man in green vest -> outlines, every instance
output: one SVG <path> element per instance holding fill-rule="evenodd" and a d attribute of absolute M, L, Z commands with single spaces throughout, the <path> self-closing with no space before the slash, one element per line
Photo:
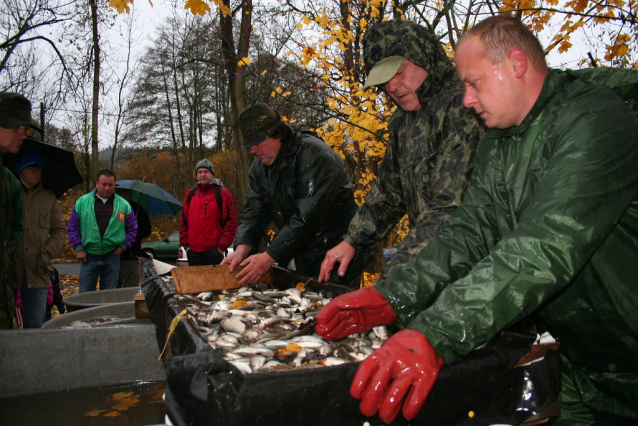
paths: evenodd
<path fill-rule="evenodd" d="M 129 203 L 123 198 L 115 194 L 115 174 L 109 170 L 103 170 L 97 173 L 96 182 L 96 187 L 92 192 L 81 197 L 77 200 L 72 210 L 68 225 L 69 241 L 77 253 L 76 257 L 81 263 L 79 283 L 79 292 L 95 291 L 100 277 L 100 290 L 116 289 L 119 281 L 120 255 L 135 242 L 138 226 L 136 218 Z"/>
<path fill-rule="evenodd" d="M 457 362 L 501 331 L 533 313 L 538 331 L 551 333 L 560 342 L 562 401 L 562 415 L 551 424 L 572 425 L 638 425 L 638 215 L 638 121 L 635 95 L 638 84 L 637 71 L 608 69 L 569 71 L 548 69 L 540 43 L 520 21 L 504 14 L 483 20 L 462 37 L 456 51 L 457 73 L 465 87 L 464 106 L 474 109 L 490 130 L 480 141 L 472 181 L 464 201 L 425 249 L 407 266 L 394 270 L 388 277 L 372 286 L 336 298 L 319 313 L 317 332 L 332 340 L 379 325 L 395 323 L 403 328 L 361 364 L 350 388 L 352 396 L 361 400 L 360 410 L 367 415 L 378 413 L 388 423 L 402 410 L 408 420 L 417 416 L 442 366 Z"/>

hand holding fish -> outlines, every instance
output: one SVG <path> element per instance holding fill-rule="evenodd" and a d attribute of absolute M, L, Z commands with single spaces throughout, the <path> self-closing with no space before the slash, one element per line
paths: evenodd
<path fill-rule="evenodd" d="M 350 392 L 354 398 L 361 399 L 360 408 L 361 413 L 367 416 L 372 416 L 378 411 L 381 419 L 386 423 L 393 422 L 403 404 L 403 416 L 408 420 L 415 418 L 421 409 L 434 384 L 440 370 L 444 366 L 444 361 L 436 352 L 422 333 L 409 329 L 404 329 L 394 335 L 361 363 L 351 385 Z"/>
<path fill-rule="evenodd" d="M 317 323 L 316 332 L 326 340 L 336 340 L 355 333 L 369 330 L 376 326 L 392 324 L 397 320 L 396 314 L 390 305 L 374 286 L 370 286 L 339 296 L 333 300 L 321 310 L 317 317 Z"/>

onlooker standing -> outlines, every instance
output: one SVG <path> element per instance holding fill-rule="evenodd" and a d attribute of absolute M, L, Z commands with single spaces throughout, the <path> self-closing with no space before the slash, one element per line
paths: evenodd
<path fill-rule="evenodd" d="M 97 282 L 100 277 L 100 290 L 115 289 L 119 280 L 120 256 L 125 250 L 134 244 L 137 233 L 137 221 L 129 203 L 121 197 L 115 194 L 115 174 L 109 170 L 103 170 L 97 173 L 95 189 L 77 200 L 72 210 L 68 225 L 69 240 L 77 253 L 77 258 L 81 263 L 79 283 L 79 293 L 96 290 Z"/>
<path fill-rule="evenodd" d="M 203 159 L 196 166 L 197 185 L 188 191 L 185 195 L 180 223 L 180 244 L 187 250 L 187 254 L 189 266 L 206 265 L 217 265 L 224 259 L 224 254 L 233 242 L 237 228 L 237 218 L 234 200 L 230 191 L 223 187 L 221 182 L 214 177 L 213 165 L 208 159 Z"/>
<path fill-rule="evenodd" d="M 5 169 L 2 155 L 0 155 L 0 329 L 13 329 L 13 317 L 15 300 L 13 290 L 19 286 L 19 282 L 13 262 L 12 255 L 23 233 L 23 216 L 22 193 L 19 182 L 9 170 Z M 0 154 L 9 153 L 17 153 L 30 132 L 32 127 L 41 132 L 41 129 L 34 126 L 30 115 L 31 109 L 31 102 L 17 93 L 0 92 Z"/>
<path fill-rule="evenodd" d="M 149 216 L 146 210 L 141 206 L 132 200 L 132 190 L 119 188 L 116 193 L 129 202 L 137 220 L 138 226 L 136 239 L 132 246 L 128 248 L 122 253 L 120 263 L 119 283 L 118 288 L 134 287 L 139 286 L 140 282 L 139 275 L 139 271 L 140 265 L 137 256 L 141 249 L 142 240 L 151 234 L 151 225 Z"/>
<path fill-rule="evenodd" d="M 24 213 L 24 223 L 25 231 L 13 256 L 17 273 L 21 280 L 20 295 L 23 307 L 24 328 L 40 328 L 46 320 L 46 305 L 50 284 L 50 276 L 53 269 L 51 261 L 61 250 L 65 239 L 66 229 L 61 210 L 54 193 L 44 187 L 41 181 L 42 175 L 43 163 L 38 153 L 32 150 L 27 150 L 19 158 L 16 165 L 16 171 L 22 184 Z"/>

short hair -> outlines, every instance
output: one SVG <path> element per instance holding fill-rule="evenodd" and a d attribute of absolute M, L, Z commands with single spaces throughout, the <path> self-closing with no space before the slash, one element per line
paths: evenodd
<path fill-rule="evenodd" d="M 97 182 L 101 176 L 112 177 L 117 181 L 115 173 L 113 171 L 106 169 L 102 169 L 104 170 L 99 171 L 96 176 L 96 180 L 95 181 Z"/>
<path fill-rule="evenodd" d="M 472 36 L 479 36 L 481 40 L 486 48 L 486 57 L 494 63 L 502 63 L 506 58 L 511 48 L 519 48 L 530 60 L 533 67 L 540 71 L 545 71 L 548 67 L 545 58 L 545 53 L 539 41 L 527 27 L 519 20 L 508 14 L 505 13 L 490 17 L 480 22 L 465 33 L 461 39 Z"/>

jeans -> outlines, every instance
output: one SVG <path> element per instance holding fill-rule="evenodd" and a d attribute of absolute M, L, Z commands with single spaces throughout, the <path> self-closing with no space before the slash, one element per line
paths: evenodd
<path fill-rule="evenodd" d="M 187 251 L 188 262 L 189 266 L 212 265 L 219 265 L 225 256 L 221 253 L 220 253 L 217 247 L 213 247 L 212 249 L 202 252 L 196 252 L 191 249 Z"/>
<path fill-rule="evenodd" d="M 23 316 L 24 328 L 41 328 L 46 320 L 46 304 L 49 288 L 28 288 L 27 279 L 23 277 L 20 293 L 23 309 Z"/>
<path fill-rule="evenodd" d="M 97 286 L 98 276 L 100 279 L 100 290 L 116 289 L 118 285 L 120 264 L 120 256 L 114 254 L 103 256 L 98 256 L 87 253 L 87 262 L 81 262 L 80 266 L 79 287 L 79 293 L 91 291 L 95 291 Z"/>

